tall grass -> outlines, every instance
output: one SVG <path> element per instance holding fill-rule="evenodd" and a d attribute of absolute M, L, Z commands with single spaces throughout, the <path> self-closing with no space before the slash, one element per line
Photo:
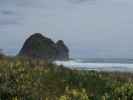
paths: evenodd
<path fill-rule="evenodd" d="M 65 68 L 62 66 L 58 66 L 47 62 L 40 59 L 18 58 L 13 58 L 5 57 L 0 59 L 0 100 L 133 100 L 133 81 L 132 77 L 133 75 L 129 73 L 108 73 L 104 72 L 86 71 L 80 71 L 72 70 Z"/>

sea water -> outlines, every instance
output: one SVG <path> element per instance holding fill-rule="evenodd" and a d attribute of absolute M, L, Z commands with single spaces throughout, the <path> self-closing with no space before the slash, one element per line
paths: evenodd
<path fill-rule="evenodd" d="M 113 71 L 126 72 L 133 72 L 133 59 L 124 59 L 116 58 L 118 59 L 114 58 L 109 59 L 107 58 L 87 58 L 83 59 L 84 58 L 80 59 L 73 59 L 66 61 L 55 61 L 54 63 L 58 65 L 62 65 L 69 68 L 73 69 L 82 70 L 88 70 L 103 71 L 111 71 L 115 72 Z"/>

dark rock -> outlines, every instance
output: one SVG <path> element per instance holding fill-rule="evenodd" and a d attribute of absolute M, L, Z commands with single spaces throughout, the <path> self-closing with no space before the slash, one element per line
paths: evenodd
<path fill-rule="evenodd" d="M 62 40 L 58 40 L 60 41 L 57 41 L 56 45 L 57 49 L 57 59 L 59 60 L 63 60 L 61 59 L 65 60 L 68 60 L 69 58 L 69 50 Z"/>
<path fill-rule="evenodd" d="M 31 35 L 25 42 L 22 48 L 19 53 L 19 56 L 24 56 L 33 58 L 37 58 L 49 60 L 68 60 L 69 58 L 69 51 L 67 47 L 62 40 L 60 40 L 56 43 L 55 43 L 50 39 L 46 37 L 45 38 L 42 34 L 38 33 L 34 33 L 36 34 Z"/>
<path fill-rule="evenodd" d="M 5 55 L 4 54 L 2 49 L 0 49 L 0 59 L 4 58 Z"/>

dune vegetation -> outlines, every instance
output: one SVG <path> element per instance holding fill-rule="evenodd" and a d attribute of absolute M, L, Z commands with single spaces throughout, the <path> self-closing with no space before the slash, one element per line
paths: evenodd
<path fill-rule="evenodd" d="M 1 57 L 0 60 L 0 100 L 133 100 L 133 75 L 130 73 L 120 73 L 116 72 L 112 73 L 101 72 L 89 71 L 85 71 L 71 70 L 66 68 L 62 66 L 58 66 L 39 59 L 21 58 L 13 57 L 15 58 L 7 57 Z"/>

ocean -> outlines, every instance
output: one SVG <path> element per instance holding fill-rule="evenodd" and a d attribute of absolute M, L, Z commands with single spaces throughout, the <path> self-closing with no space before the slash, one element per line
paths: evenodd
<path fill-rule="evenodd" d="M 113 58 L 109 59 L 111 58 L 81 58 L 83 59 L 79 58 L 77 59 L 73 59 L 66 61 L 55 61 L 54 63 L 58 65 L 62 65 L 66 67 L 71 69 L 82 70 L 88 70 L 101 71 L 118 72 L 133 72 L 133 59 Z"/>

